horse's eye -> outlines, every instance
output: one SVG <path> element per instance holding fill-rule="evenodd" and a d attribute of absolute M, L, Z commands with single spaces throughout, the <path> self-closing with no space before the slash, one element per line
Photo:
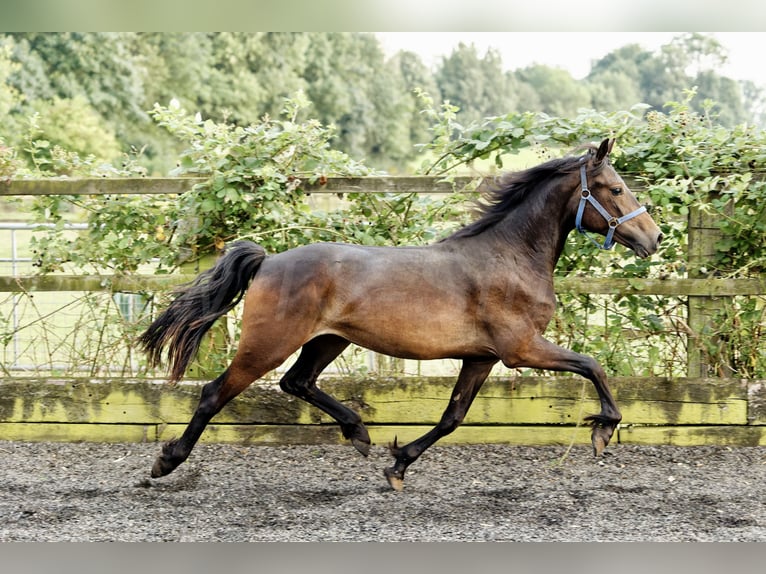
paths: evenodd
<path fill-rule="evenodd" d="M 623 191 L 621 187 L 615 187 L 610 189 L 610 192 L 615 196 L 621 195 Z"/>

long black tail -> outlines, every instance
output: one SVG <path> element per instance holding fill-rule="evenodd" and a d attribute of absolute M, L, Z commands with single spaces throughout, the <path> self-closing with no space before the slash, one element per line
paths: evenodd
<path fill-rule="evenodd" d="M 233 308 L 241 299 L 266 256 L 263 247 L 249 241 L 239 241 L 230 245 L 212 268 L 200 274 L 192 283 L 177 290 L 178 295 L 139 338 L 139 343 L 147 354 L 151 365 L 156 366 L 162 364 L 163 350 L 166 346 L 171 382 L 180 380 L 200 346 L 202 338 L 216 320 Z"/>

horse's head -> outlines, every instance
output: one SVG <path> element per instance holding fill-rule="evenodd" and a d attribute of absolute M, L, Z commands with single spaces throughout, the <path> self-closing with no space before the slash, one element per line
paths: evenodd
<path fill-rule="evenodd" d="M 615 242 L 632 249 L 638 257 L 645 258 L 656 252 L 662 237 L 661 231 L 643 206 L 639 204 L 635 196 L 607 159 L 614 143 L 614 139 L 605 139 L 598 148 L 593 150 L 581 159 L 580 180 L 577 197 L 576 228 L 582 233 L 590 231 L 606 236 L 603 244 L 594 243 L 604 249 L 610 249 Z"/>

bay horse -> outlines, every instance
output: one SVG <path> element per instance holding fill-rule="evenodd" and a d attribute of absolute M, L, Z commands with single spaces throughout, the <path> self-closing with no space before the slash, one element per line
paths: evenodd
<path fill-rule="evenodd" d="M 556 310 L 553 271 L 572 229 L 606 236 L 601 248 L 609 249 L 615 242 L 632 249 L 640 259 L 656 253 L 663 234 L 608 160 L 615 140 L 606 138 L 599 146 L 587 145 L 581 155 L 554 159 L 527 170 L 504 175 L 479 205 L 479 218 L 439 242 L 419 247 L 375 247 L 333 243 L 317 243 L 270 255 L 250 240 L 233 242 L 215 264 L 183 289 L 138 339 L 153 366 L 168 361 L 170 380 L 180 380 L 211 325 L 244 298 L 241 335 L 235 356 L 225 371 L 203 387 L 198 405 L 182 436 L 164 445 L 150 472 L 154 479 L 168 474 L 186 459 L 210 420 L 232 399 L 300 349 L 297 360 L 280 380 L 281 389 L 321 409 L 337 421 L 343 434 L 363 456 L 369 454 L 370 438 L 359 414 L 316 387 L 317 376 L 351 343 L 389 356 L 421 360 L 452 358 L 463 362 L 447 408 L 435 428 L 406 445 L 389 444 L 394 464 L 383 472 L 390 486 L 401 491 L 406 469 L 432 444 L 458 427 L 490 371 L 499 360 L 508 368 L 522 367 L 573 372 L 590 380 L 597 390 L 601 411 L 586 418 L 592 427 L 592 446 L 597 457 L 608 444 L 621 417 L 602 368 L 594 359 L 557 346 L 541 336 Z"/>

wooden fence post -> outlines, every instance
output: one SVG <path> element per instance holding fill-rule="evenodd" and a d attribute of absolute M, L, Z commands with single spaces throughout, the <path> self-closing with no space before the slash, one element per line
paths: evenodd
<path fill-rule="evenodd" d="M 728 365 L 723 364 L 709 353 L 710 344 L 716 338 L 714 320 L 715 315 L 720 311 L 720 298 L 712 296 L 688 295 L 688 325 L 691 330 L 687 344 L 688 377 L 700 377 L 731 376 Z M 716 253 L 716 243 L 723 235 L 716 222 L 721 215 L 701 208 L 698 204 L 690 207 L 688 222 L 688 251 L 687 258 L 689 278 L 700 280 L 708 279 L 713 282 L 711 272 Z M 711 193 L 705 205 L 711 205 L 717 194 Z M 729 204 L 726 208 L 727 213 L 733 211 L 733 205 Z"/>

